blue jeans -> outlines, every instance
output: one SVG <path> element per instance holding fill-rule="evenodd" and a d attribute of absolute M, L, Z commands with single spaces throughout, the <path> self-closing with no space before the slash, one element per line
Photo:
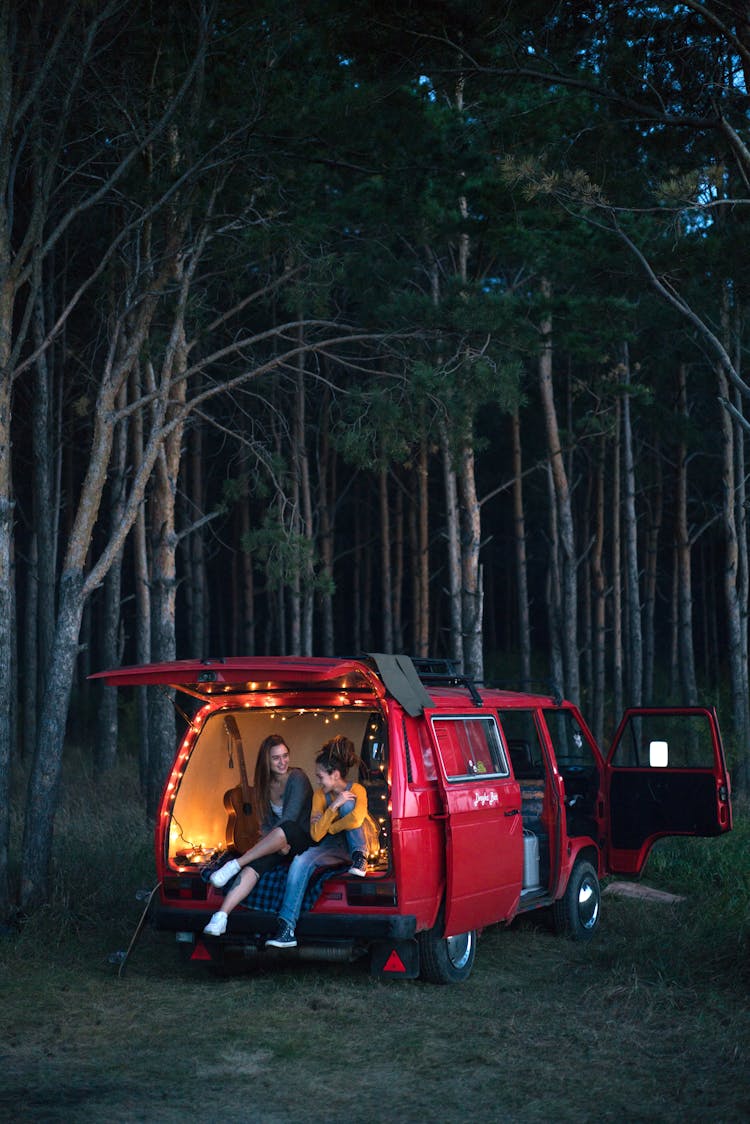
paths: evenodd
<path fill-rule="evenodd" d="M 289 868 L 284 896 L 279 912 L 279 917 L 294 928 L 300 912 L 309 880 L 315 868 L 337 866 L 347 862 L 354 850 L 365 851 L 365 833 L 362 827 L 333 835 L 328 834 L 317 844 L 295 856 Z M 341 806 L 340 815 L 344 816 L 356 806 L 352 800 Z"/>

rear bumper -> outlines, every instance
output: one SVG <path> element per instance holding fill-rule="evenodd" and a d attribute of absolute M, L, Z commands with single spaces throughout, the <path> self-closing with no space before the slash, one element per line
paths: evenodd
<path fill-rule="evenodd" d="M 412 915 L 389 914 L 321 913 L 304 913 L 294 928 L 298 937 L 316 941 L 341 940 L 410 940 L 416 935 L 416 918 Z M 151 919 L 155 928 L 164 931 L 201 933 L 211 914 L 204 911 L 177 909 L 158 904 L 152 910 Z M 264 936 L 275 932 L 278 926 L 277 914 L 238 908 L 229 916 L 227 936 Z"/>

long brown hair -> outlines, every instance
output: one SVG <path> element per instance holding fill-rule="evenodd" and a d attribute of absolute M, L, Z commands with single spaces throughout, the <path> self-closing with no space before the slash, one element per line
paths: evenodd
<path fill-rule="evenodd" d="M 263 824 L 268 816 L 270 808 L 270 786 L 271 780 L 270 753 L 271 749 L 279 745 L 283 745 L 289 753 L 289 748 L 284 738 L 279 734 L 270 734 L 262 742 L 259 748 L 255 766 L 254 779 L 254 792 L 256 808 L 259 823 Z"/>

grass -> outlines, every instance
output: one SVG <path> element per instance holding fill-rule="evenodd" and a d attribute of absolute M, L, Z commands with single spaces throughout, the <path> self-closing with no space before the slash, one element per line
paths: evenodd
<path fill-rule="evenodd" d="M 750 1036 L 748 930 L 750 820 L 739 816 L 736 831 L 724 839 L 664 841 L 654 850 L 645 881 L 687 894 L 684 904 L 665 906 L 605 896 L 601 930 L 588 946 L 556 938 L 540 917 L 483 932 L 474 971 L 467 983 L 451 987 L 372 980 L 365 963 L 325 965 L 292 961 L 231 978 L 179 962 L 172 937 L 146 929 L 122 978 L 107 957 L 127 945 L 141 911 L 134 892 L 153 883 L 152 844 L 127 767 L 97 787 L 77 767 L 58 820 L 53 901 L 17 934 L 0 941 L 0 1110 L 18 1121 L 258 1121 L 268 1124 L 338 1120 L 461 1121 L 744 1121 L 750 1118 Z"/>

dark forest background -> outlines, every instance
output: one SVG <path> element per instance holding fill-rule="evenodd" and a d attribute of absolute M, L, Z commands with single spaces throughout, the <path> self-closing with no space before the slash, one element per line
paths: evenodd
<path fill-rule="evenodd" d="M 747 352 L 750 19 L 740 0 L 675 3 L 527 3 L 193 2 L 0 1 L 0 913 L 45 901 L 65 739 L 89 748 L 97 775 L 112 767 L 121 744 L 137 745 L 145 805 L 151 815 L 174 749 L 175 717 L 169 698 L 144 693 L 127 702 L 86 675 L 123 662 L 254 653 L 340 654 L 374 650 L 446 657 L 476 679 L 546 690 L 552 681 L 579 703 L 603 744 L 626 704 L 712 702 L 720 712 L 737 795 L 750 788 L 748 675 Z M 11 826 L 23 823 L 19 857 L 10 856 Z"/>

